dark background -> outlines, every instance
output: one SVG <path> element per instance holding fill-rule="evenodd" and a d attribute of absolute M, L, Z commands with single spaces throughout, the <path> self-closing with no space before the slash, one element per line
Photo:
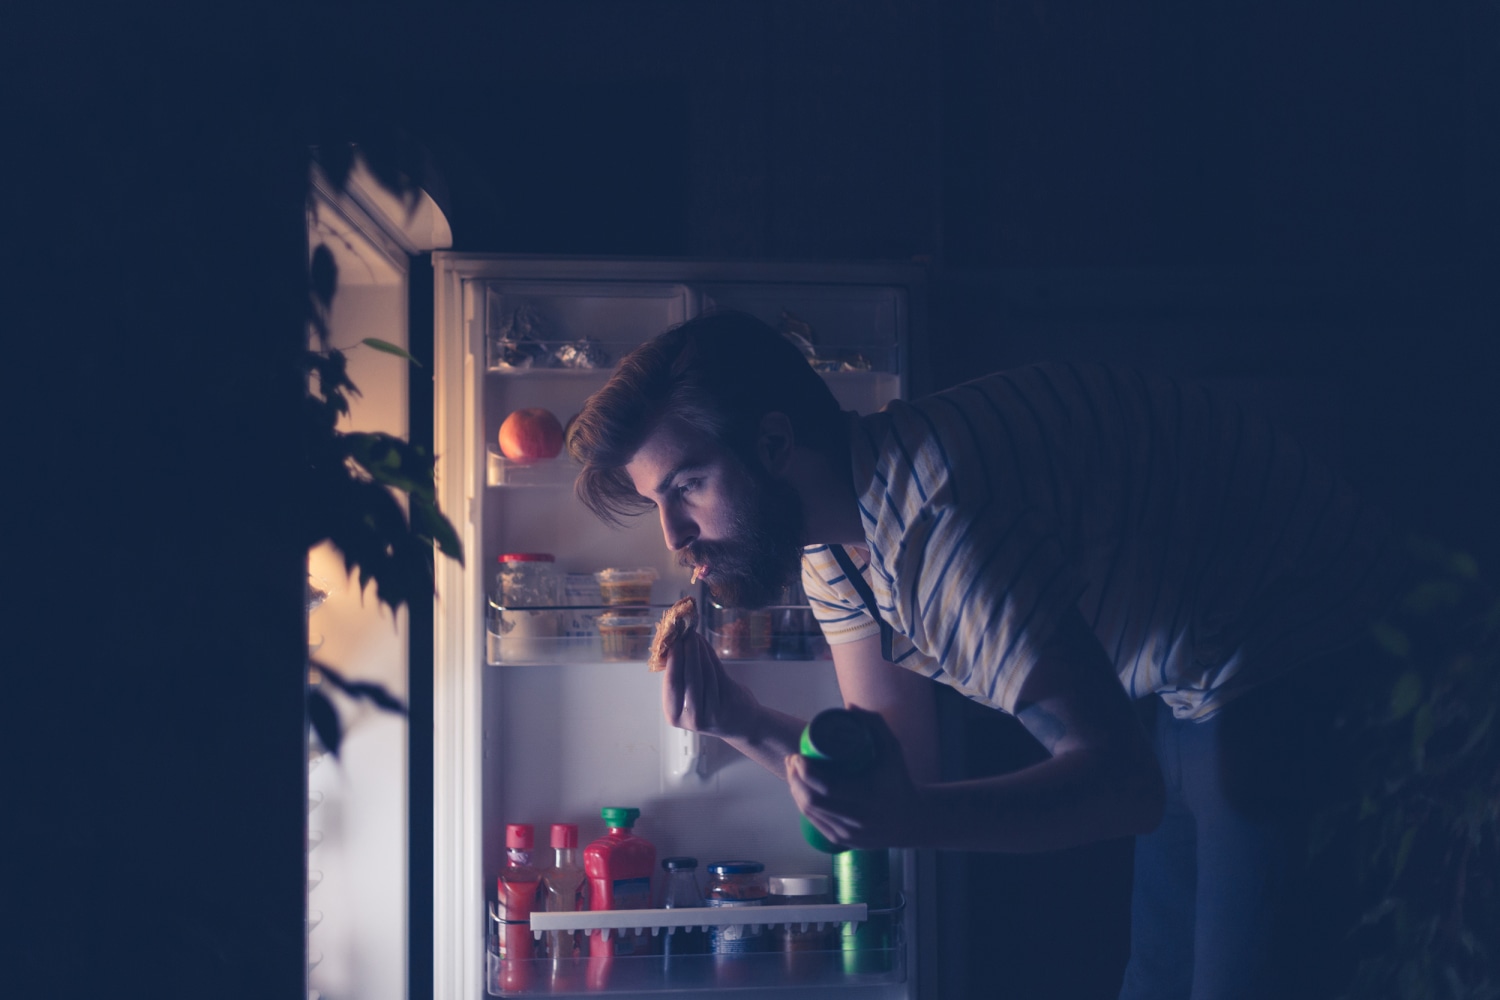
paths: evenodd
<path fill-rule="evenodd" d="M 1215 378 L 1254 377 L 1293 387 L 1278 399 L 1350 478 L 1405 523 L 1496 562 L 1496 289 L 1500 96 L 1494 0 L 1144 3 L 936 0 L 194 4 L 150 0 L 126 6 L 58 3 L 14 8 L 4 32 L 5 356 L 4 459 L 10 485 L 3 715 L 11 847 L 5 862 L 7 939 L 20 955 L 0 980 L 62 997 L 141 988 L 157 995 L 302 996 L 304 550 L 297 541 L 297 354 L 303 338 L 304 176 L 310 144 L 404 136 L 429 156 L 423 180 L 448 213 L 459 249 L 546 253 L 922 261 L 930 265 L 929 339 L 910 372 L 917 392 L 1037 357 L 1113 358 Z M 969 896 L 997 908 L 992 924 L 970 925 L 962 898 L 948 904 L 944 936 L 957 954 L 941 973 L 953 996 L 1108 997 L 1124 954 L 1122 844 L 1054 857 L 974 860 Z M 1000 725 L 970 733 L 971 764 L 1019 761 L 1025 743 Z"/>

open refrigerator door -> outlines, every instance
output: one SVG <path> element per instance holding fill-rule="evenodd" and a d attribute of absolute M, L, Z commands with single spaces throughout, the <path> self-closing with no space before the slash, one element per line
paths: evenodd
<path fill-rule="evenodd" d="M 435 643 L 435 996 L 467 998 L 608 992 L 622 996 L 746 989 L 794 999 L 857 988 L 859 997 L 913 997 L 926 861 L 911 851 L 879 852 L 878 859 L 825 855 L 808 846 L 784 782 L 718 741 L 669 727 L 661 714 L 660 678 L 646 669 L 646 647 L 658 616 L 682 595 L 697 596 L 701 629 L 727 666 L 763 703 L 805 719 L 841 702 L 832 664 L 799 590 L 790 588 L 779 605 L 752 612 L 718 608 L 667 552 L 654 517 L 616 528 L 599 523 L 572 494 L 577 467 L 566 455 L 517 462 L 501 446 L 501 428 L 514 413 L 546 453 L 556 432 L 609 377 L 622 355 L 671 326 L 718 307 L 743 310 L 782 330 L 825 378 L 844 408 L 868 413 L 901 395 L 920 270 L 900 265 L 785 265 L 525 258 L 435 253 L 435 433 L 441 504 L 464 535 L 466 565 L 439 561 Z M 553 863 L 547 833 L 553 823 L 576 826 L 579 849 L 605 835 L 604 807 L 639 809 L 631 834 L 653 846 L 656 859 L 696 857 L 704 889 L 711 866 L 750 861 L 759 867 L 755 907 L 719 906 L 690 913 L 661 906 L 662 869 L 650 871 L 650 889 L 628 907 L 572 913 L 507 911 L 497 882 L 507 863 L 506 826 L 524 824 L 536 831 L 529 863 L 540 869 Z M 705 929 L 713 944 L 705 955 L 673 953 L 693 928 Z M 806 893 L 761 898 L 767 885 L 813 887 Z M 581 947 L 549 945 L 567 935 Z"/>

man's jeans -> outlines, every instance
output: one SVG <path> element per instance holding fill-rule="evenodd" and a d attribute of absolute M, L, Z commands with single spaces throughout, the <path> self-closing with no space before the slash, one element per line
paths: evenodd
<path fill-rule="evenodd" d="M 1336 941 L 1339 917 L 1325 877 L 1313 877 L 1307 864 L 1308 821 L 1337 769 L 1330 766 L 1331 705 L 1329 674 L 1309 688 L 1303 673 L 1240 696 L 1207 721 L 1178 721 L 1158 697 L 1145 707 L 1168 791 L 1165 816 L 1158 830 L 1136 839 L 1130 954 L 1120 1000 L 1276 1000 L 1313 994 L 1329 957 L 1323 941 Z"/>

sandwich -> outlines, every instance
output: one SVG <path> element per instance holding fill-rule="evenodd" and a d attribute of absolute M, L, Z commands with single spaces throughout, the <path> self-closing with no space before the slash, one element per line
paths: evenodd
<path fill-rule="evenodd" d="M 667 656 L 675 644 L 694 627 L 696 618 L 696 600 L 689 596 L 681 599 L 666 610 L 656 627 L 649 654 L 648 663 L 649 669 L 654 672 L 659 672 L 665 669 Z"/>

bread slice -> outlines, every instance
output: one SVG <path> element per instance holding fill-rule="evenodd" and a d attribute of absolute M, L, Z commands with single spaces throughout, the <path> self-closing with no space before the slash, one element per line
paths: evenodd
<path fill-rule="evenodd" d="M 659 672 L 665 669 L 667 656 L 674 645 L 694 627 L 696 619 L 696 601 L 692 596 L 683 598 L 667 609 L 658 623 L 653 637 L 648 660 L 649 669 L 654 672 Z"/>

